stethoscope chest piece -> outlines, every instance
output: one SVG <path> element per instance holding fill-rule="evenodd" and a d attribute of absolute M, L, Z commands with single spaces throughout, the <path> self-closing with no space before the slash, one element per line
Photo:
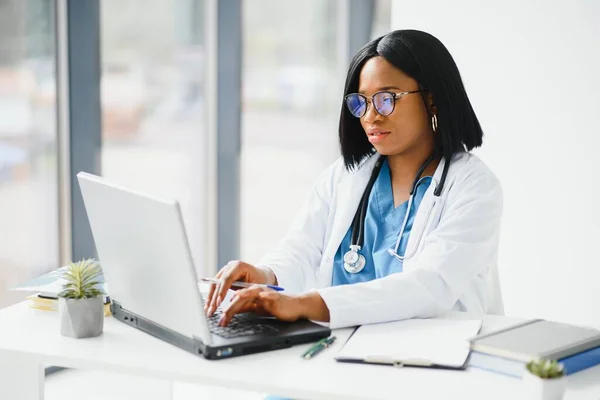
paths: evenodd
<path fill-rule="evenodd" d="M 347 272 L 352 273 L 358 273 L 363 270 L 366 264 L 365 257 L 359 253 L 360 247 L 355 245 L 351 245 L 350 250 L 345 253 L 343 258 L 344 264 L 344 268 Z"/>
<path fill-rule="evenodd" d="M 377 161 L 365 190 L 359 204 L 358 208 L 351 225 L 351 240 L 350 249 L 343 255 L 343 264 L 344 268 L 347 272 L 355 274 L 363 270 L 366 264 L 366 259 L 360 252 L 364 242 L 364 228 L 370 194 L 376 179 L 382 167 L 385 156 L 381 156 Z M 418 237 L 416 245 L 412 253 L 402 257 L 398 253 L 399 246 L 407 225 L 408 220 L 412 207 L 414 195 L 421 180 L 421 176 L 427 167 L 434 159 L 434 154 L 423 163 L 417 173 L 411 189 L 408 205 L 404 219 L 399 232 L 395 248 L 388 250 L 389 254 L 395 257 L 400 261 L 411 258 L 415 253 L 425 228 L 421 232 Z M 435 197 L 439 197 L 442 191 L 449 167 L 449 160 L 444 165 L 441 180 L 433 193 Z M 437 202 L 433 201 L 430 212 Z M 429 214 L 427 214 L 426 223 L 429 221 Z"/>

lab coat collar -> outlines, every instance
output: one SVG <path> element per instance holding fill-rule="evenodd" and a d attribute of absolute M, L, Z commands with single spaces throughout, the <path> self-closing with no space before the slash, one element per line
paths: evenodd
<path fill-rule="evenodd" d="M 339 247 L 351 224 L 377 159 L 379 158 L 379 154 L 375 153 L 360 164 L 356 170 L 346 173 L 340 181 L 337 188 L 337 192 L 334 217 L 331 230 L 331 234 L 323 254 L 323 260 L 317 282 L 319 288 L 330 286 L 334 257 Z"/>
<path fill-rule="evenodd" d="M 418 240 L 422 235 L 423 230 L 426 230 L 432 219 L 432 215 L 431 215 L 438 200 L 434 195 L 434 192 L 439 184 L 443 171 L 446 160 L 442 157 L 432 177 L 432 184 L 430 184 L 424 195 L 416 212 L 412 228 L 408 240 L 404 255 L 407 256 L 415 253 L 415 246 L 421 245 L 422 240 Z M 403 273 L 411 270 L 415 264 L 411 261 L 415 259 L 409 256 L 409 258 L 404 260 L 403 265 Z"/>

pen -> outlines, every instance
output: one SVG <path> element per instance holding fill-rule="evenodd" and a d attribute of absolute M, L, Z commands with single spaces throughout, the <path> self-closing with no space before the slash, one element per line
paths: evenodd
<path fill-rule="evenodd" d="M 326 348 L 330 347 L 336 339 L 335 335 L 330 337 L 322 339 L 319 341 L 314 345 L 307 350 L 302 356 L 305 359 L 310 359 L 320 352 Z"/>
<path fill-rule="evenodd" d="M 245 288 L 253 286 L 260 286 L 272 289 L 278 291 L 282 291 L 285 289 L 276 285 L 260 284 L 236 281 L 232 283 L 232 286 L 241 287 L 245 287 Z M 220 280 L 215 278 L 201 278 L 201 281 L 212 283 L 216 283 L 215 284 L 220 282 Z"/>

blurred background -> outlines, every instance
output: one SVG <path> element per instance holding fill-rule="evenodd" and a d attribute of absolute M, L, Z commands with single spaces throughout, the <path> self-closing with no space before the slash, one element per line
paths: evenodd
<path fill-rule="evenodd" d="M 207 110 L 211 99 L 207 82 L 216 77 L 207 70 L 218 49 L 209 50 L 208 38 L 215 35 L 207 25 L 210 2 L 202 0 L 112 0 L 72 2 L 57 0 L 0 0 L 0 307 L 22 299 L 22 293 L 7 290 L 79 256 L 89 256 L 90 244 L 76 245 L 92 238 L 87 230 L 78 230 L 84 220 L 77 185 L 61 190 L 79 170 L 89 170 L 128 187 L 180 201 L 199 273 L 216 270 L 219 265 L 206 266 L 206 209 L 210 190 L 205 171 L 210 145 Z M 232 102 L 240 105 L 224 111 L 225 118 L 239 119 L 239 132 L 225 132 L 239 135 L 238 165 L 239 231 L 226 235 L 239 237 L 231 245 L 230 257 L 255 261 L 283 235 L 294 215 L 289 210 L 298 209 L 317 174 L 338 157 L 337 125 L 348 55 L 350 1 L 330 0 L 308 0 L 292 4 L 276 0 L 221 1 L 220 7 L 238 8 L 239 40 L 239 91 Z M 362 24 L 366 41 L 391 29 L 391 0 L 379 0 L 365 3 L 373 9 Z M 93 61 L 79 66 L 78 52 L 88 51 L 93 45 L 97 46 L 99 88 L 85 88 L 94 82 L 78 82 L 60 73 L 60 63 L 74 75 L 84 68 L 93 69 Z M 95 96 L 99 98 L 97 110 L 82 110 L 75 98 Z M 80 26 L 85 23 L 97 26 L 96 38 Z M 89 35 L 88 43 L 74 44 L 75 35 Z M 81 112 L 93 114 L 89 121 L 76 121 Z M 61 176 L 61 161 L 67 165 L 67 175 Z M 77 172 L 76 157 L 85 158 Z M 59 121 L 63 106 L 67 122 Z"/>
<path fill-rule="evenodd" d="M 507 314 L 600 325 L 600 275 L 596 252 L 600 214 L 597 205 L 595 163 L 600 134 L 596 120 L 600 93 L 600 3 L 588 0 L 478 2 L 474 0 L 417 2 L 398 0 L 220 0 L 0 0 L 0 307 L 19 301 L 23 295 L 8 289 L 74 259 L 94 255 L 93 244 L 74 177 L 82 169 L 148 193 L 180 201 L 198 274 L 211 274 L 230 258 L 255 262 L 282 237 L 318 173 L 338 157 L 337 127 L 347 63 L 360 45 L 393 29 L 418 28 L 436 35 L 453 54 L 486 135 L 484 148 L 476 151 L 496 173 L 504 186 L 505 205 L 500 258 L 500 272 Z"/>

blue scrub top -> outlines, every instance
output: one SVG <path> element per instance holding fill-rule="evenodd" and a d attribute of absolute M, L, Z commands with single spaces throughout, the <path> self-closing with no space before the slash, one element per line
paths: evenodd
<path fill-rule="evenodd" d="M 386 276 L 390 274 L 402 272 L 402 262 L 388 253 L 388 249 L 394 249 L 408 206 L 408 200 L 395 209 L 391 181 L 391 177 L 388 160 L 386 159 L 374 184 L 369 198 L 365 223 L 364 243 L 360 253 L 366 258 L 366 266 L 358 273 L 348 273 L 343 266 L 343 256 L 349 249 L 351 242 L 352 228 L 351 225 L 341 244 L 335 256 L 334 261 L 332 280 L 332 286 L 363 282 Z M 408 218 L 407 225 L 401 239 L 398 251 L 399 256 L 404 256 L 408 240 L 417 210 L 425 193 L 431 182 L 431 177 L 426 177 L 421 179 L 414 196 L 412 208 Z"/>

